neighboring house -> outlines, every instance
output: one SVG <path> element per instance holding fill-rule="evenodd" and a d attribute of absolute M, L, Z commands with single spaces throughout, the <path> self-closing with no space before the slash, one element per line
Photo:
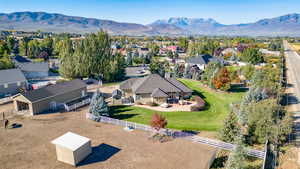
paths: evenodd
<path fill-rule="evenodd" d="M 142 48 L 144 47 L 140 48 L 139 47 L 138 52 L 140 57 L 144 56 L 144 57 L 150 53 L 148 52 L 150 52 L 148 48 Z"/>
<path fill-rule="evenodd" d="M 261 49 L 263 48 L 259 49 L 260 52 L 266 55 L 271 56 L 280 56 L 280 51 L 272 51 L 265 49 Z"/>
<path fill-rule="evenodd" d="M 23 93 L 21 93 L 18 95 L 14 96 L 13 101 L 14 103 L 14 107 L 16 111 L 28 111 L 31 115 L 35 115 L 49 110 L 54 110 L 68 102 L 82 98 L 86 96 L 87 94 L 86 90 L 87 90 L 86 84 L 82 81 L 78 79 L 70 81 L 64 82 L 63 82 L 41 88 Z"/>
<path fill-rule="evenodd" d="M 49 75 L 49 67 L 48 62 L 27 62 L 23 63 L 17 63 L 15 64 L 24 74 L 27 79 L 42 78 L 48 77 Z"/>
<path fill-rule="evenodd" d="M 181 49 L 177 46 L 167 46 L 166 49 L 173 52 L 174 53 L 179 51 Z"/>
<path fill-rule="evenodd" d="M 30 60 L 25 57 L 18 55 L 14 57 L 14 61 L 16 64 L 21 63 L 25 63 L 32 62 Z"/>
<path fill-rule="evenodd" d="M 223 59 L 218 57 L 214 57 L 210 55 L 206 54 L 207 55 L 200 55 L 192 57 L 187 58 L 186 61 L 186 67 L 187 65 L 192 66 L 197 65 L 199 69 L 204 70 L 208 63 L 214 61 L 219 62 L 224 64 L 224 60 Z"/>
<path fill-rule="evenodd" d="M 132 78 L 125 81 L 120 84 L 120 89 L 123 93 L 123 97 L 127 98 L 132 97 L 135 102 L 139 102 L 144 104 L 149 102 L 153 102 L 161 104 L 161 103 L 165 103 L 169 100 L 177 100 L 187 98 L 191 96 L 192 92 L 192 90 L 187 87 L 183 84 L 177 80 L 173 78 L 163 78 L 160 76 L 156 74 L 152 74 L 142 78 Z"/>
<path fill-rule="evenodd" d="M 20 89 L 27 89 L 27 81 L 24 75 L 20 69 L 8 69 L 4 70 L 0 70 L 0 97 L 2 97 L 8 95 L 14 95 L 20 92 Z"/>
<path fill-rule="evenodd" d="M 236 49 L 232 48 L 227 48 L 225 49 L 221 52 L 224 57 L 224 55 L 228 55 L 233 56 L 231 55 L 236 56 L 237 56 L 237 52 L 238 53 Z"/>

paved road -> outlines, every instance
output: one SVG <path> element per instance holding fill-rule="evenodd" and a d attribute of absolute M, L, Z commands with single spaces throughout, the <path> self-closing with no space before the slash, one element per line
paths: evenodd
<path fill-rule="evenodd" d="M 296 145 L 299 149 L 298 154 L 298 162 L 300 165 L 300 56 L 294 51 L 292 49 L 286 40 L 285 42 L 284 40 L 285 55 L 286 59 L 287 75 L 287 81 L 288 85 L 287 92 L 290 93 L 290 97 L 288 97 L 288 103 L 290 104 L 289 109 L 293 113 L 294 121 L 294 131 L 293 129 L 294 139 Z"/>

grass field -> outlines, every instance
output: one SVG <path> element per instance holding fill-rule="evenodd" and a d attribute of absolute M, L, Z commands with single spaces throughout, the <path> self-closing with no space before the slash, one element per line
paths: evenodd
<path fill-rule="evenodd" d="M 296 51 L 299 51 L 300 49 L 300 43 L 290 43 L 291 47 Z"/>
<path fill-rule="evenodd" d="M 229 107 L 230 103 L 239 101 L 243 97 L 244 92 L 223 93 L 219 93 L 212 90 L 206 89 L 200 87 L 200 82 L 184 79 L 179 80 L 189 87 L 194 90 L 194 95 L 199 95 L 207 101 L 207 106 L 206 110 L 201 111 L 197 112 L 184 112 L 180 111 L 176 112 L 159 112 L 167 118 L 168 122 L 168 128 L 173 128 L 182 130 L 213 131 L 217 131 L 222 125 L 224 119 L 229 111 Z M 116 118 L 139 123 L 148 124 L 151 118 L 152 114 L 157 111 L 133 106 L 112 106 L 111 108 L 114 113 L 114 118 Z"/>

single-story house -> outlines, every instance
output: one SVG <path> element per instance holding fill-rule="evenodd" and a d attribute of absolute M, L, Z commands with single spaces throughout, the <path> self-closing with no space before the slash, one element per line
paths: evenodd
<path fill-rule="evenodd" d="M 186 65 L 192 66 L 197 65 L 199 69 L 204 70 L 208 63 L 214 61 L 219 62 L 224 64 L 224 59 L 220 58 L 221 57 L 216 57 L 206 54 L 204 55 L 200 55 L 192 57 L 187 58 L 186 61 Z"/>
<path fill-rule="evenodd" d="M 123 93 L 123 97 L 127 98 L 132 97 L 135 102 L 139 102 L 144 104 L 149 102 L 153 102 L 161 104 L 161 103 L 165 103 L 169 100 L 177 100 L 187 98 L 191 96 L 193 91 L 180 82 L 174 78 L 164 78 L 156 74 L 152 74 L 142 78 L 132 78 L 125 81 L 120 84 L 120 89 Z"/>
<path fill-rule="evenodd" d="M 21 89 L 27 89 L 28 85 L 27 81 L 24 75 L 21 71 L 20 69 L 8 69 L 4 70 L 0 70 L 0 97 L 3 97 L 9 95 L 14 95 L 20 92 Z"/>
<path fill-rule="evenodd" d="M 266 55 L 273 56 L 280 56 L 280 51 L 269 51 L 271 50 L 260 48 L 262 49 L 259 49 L 260 52 Z"/>
<path fill-rule="evenodd" d="M 42 78 L 48 77 L 49 75 L 49 66 L 48 62 L 27 62 L 21 63 L 19 62 L 15 64 L 24 74 L 27 79 Z"/>
<path fill-rule="evenodd" d="M 17 95 L 13 98 L 14 105 L 14 109 L 17 111 L 28 111 L 31 115 L 35 115 L 46 111 L 53 110 L 57 110 L 57 108 L 63 105 L 68 102 L 85 97 L 87 94 L 86 90 L 87 90 L 86 84 L 81 80 L 77 79 L 71 81 L 63 82 L 33 90 L 23 93 L 21 93 Z"/>

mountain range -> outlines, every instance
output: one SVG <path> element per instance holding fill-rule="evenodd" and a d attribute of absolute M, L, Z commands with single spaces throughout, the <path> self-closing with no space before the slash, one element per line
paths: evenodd
<path fill-rule="evenodd" d="M 173 17 L 166 20 L 159 20 L 147 25 L 132 23 L 125 23 L 108 20 L 71 16 L 42 12 L 16 12 L 14 13 L 0 13 L 0 30 L 11 30 L 32 31 L 41 30 L 47 32 L 53 32 L 60 33 L 64 32 L 75 33 L 84 33 L 95 32 L 101 29 L 105 30 L 109 33 L 123 35 L 203 35 L 228 35 L 233 36 L 237 35 L 242 36 L 242 35 L 249 36 L 300 36 L 300 14 L 288 14 L 283 16 L 272 18 L 259 20 L 253 23 L 237 24 L 228 25 L 222 24 L 212 19 L 176 17 Z"/>

